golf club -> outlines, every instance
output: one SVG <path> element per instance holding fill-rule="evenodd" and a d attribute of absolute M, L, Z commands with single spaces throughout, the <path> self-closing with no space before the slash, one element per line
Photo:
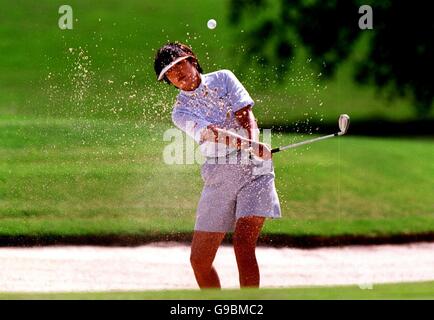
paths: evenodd
<path fill-rule="evenodd" d="M 325 136 L 312 139 L 293 144 L 272 149 L 270 153 L 274 153 L 282 151 L 288 149 L 297 147 L 315 142 L 337 136 L 345 135 L 347 131 L 349 126 L 350 121 L 350 117 L 346 114 L 341 114 L 338 121 L 339 123 L 339 127 L 340 131 L 336 133 Z"/>

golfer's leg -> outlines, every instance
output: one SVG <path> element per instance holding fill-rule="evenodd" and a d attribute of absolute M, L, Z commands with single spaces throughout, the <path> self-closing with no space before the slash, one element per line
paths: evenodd
<path fill-rule="evenodd" d="M 219 246 L 224 238 L 225 233 L 219 232 L 213 232 L 195 231 L 193 237 L 190 260 L 197 282 L 200 288 L 219 288 L 221 287 L 218 275 L 212 264 Z"/>
<path fill-rule="evenodd" d="M 239 273 L 240 287 L 259 287 L 260 280 L 259 269 L 255 253 L 256 243 L 263 225 L 265 218 L 257 216 L 248 216 L 246 217 L 242 217 L 237 220 L 235 231 L 233 237 L 233 242 Z"/>

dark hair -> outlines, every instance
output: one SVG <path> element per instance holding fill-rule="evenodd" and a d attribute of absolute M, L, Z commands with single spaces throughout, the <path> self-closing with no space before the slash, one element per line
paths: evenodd
<path fill-rule="evenodd" d="M 195 66 L 199 73 L 204 73 L 198 61 L 196 56 L 190 47 L 186 45 L 179 42 L 172 42 L 174 43 L 169 43 L 160 48 L 157 52 L 155 57 L 154 64 L 154 69 L 157 76 L 158 77 L 162 69 L 172 62 L 174 60 L 178 58 L 186 55 L 190 55 L 192 56 L 191 60 Z M 163 79 L 166 83 L 171 84 L 168 78 L 164 75 Z"/>

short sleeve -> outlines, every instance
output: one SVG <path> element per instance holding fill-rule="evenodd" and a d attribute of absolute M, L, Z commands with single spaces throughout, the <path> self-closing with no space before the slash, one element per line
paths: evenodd
<path fill-rule="evenodd" d="M 253 99 L 252 99 L 247 91 L 241 83 L 236 77 L 230 70 L 224 70 L 226 77 L 226 84 L 228 96 L 230 103 L 232 107 L 232 111 L 235 112 L 249 105 L 253 107 L 254 103 Z"/>
<path fill-rule="evenodd" d="M 172 113 L 172 120 L 175 125 L 195 140 L 198 144 L 202 144 L 201 137 L 202 133 L 204 129 L 208 127 L 211 123 L 189 111 L 184 108 L 178 107 L 176 105 Z"/>

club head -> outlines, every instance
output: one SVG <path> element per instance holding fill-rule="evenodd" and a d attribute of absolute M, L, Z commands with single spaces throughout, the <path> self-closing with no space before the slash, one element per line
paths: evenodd
<path fill-rule="evenodd" d="M 347 132 L 350 122 L 350 117 L 346 114 L 341 114 L 339 118 L 339 126 L 340 132 L 337 134 L 342 135 L 343 135 Z"/>

